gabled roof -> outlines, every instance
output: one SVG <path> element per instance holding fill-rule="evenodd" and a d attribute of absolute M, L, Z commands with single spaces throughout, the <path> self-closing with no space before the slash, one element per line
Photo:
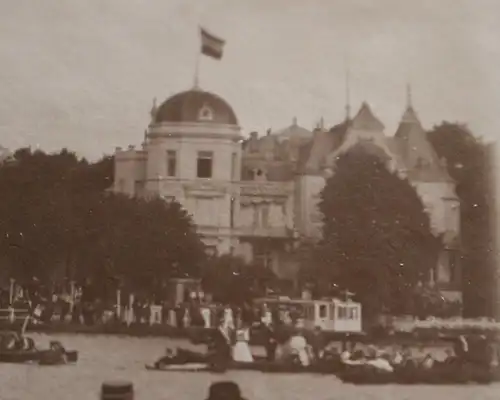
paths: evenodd
<path fill-rule="evenodd" d="M 315 129 L 312 141 L 301 147 L 299 154 L 299 159 L 298 172 L 306 174 L 316 174 L 321 173 L 321 169 L 327 155 L 336 150 L 342 144 L 350 122 L 345 120 L 344 122 L 335 126 L 328 131 L 323 129 Z"/>
<path fill-rule="evenodd" d="M 379 131 L 383 131 L 385 127 L 379 119 L 375 117 L 371 109 L 367 103 L 363 102 L 361 107 L 358 113 L 352 121 L 352 128 L 358 130 Z"/>

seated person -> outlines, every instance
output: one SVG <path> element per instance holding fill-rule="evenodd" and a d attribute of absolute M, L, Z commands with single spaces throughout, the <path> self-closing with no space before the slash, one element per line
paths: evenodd
<path fill-rule="evenodd" d="M 421 362 L 420 366 L 424 369 L 429 370 L 427 369 L 432 369 L 435 363 L 435 361 L 432 356 L 431 354 L 426 354 L 422 361 Z"/>
<path fill-rule="evenodd" d="M 349 351 L 345 350 L 341 355 L 341 360 L 344 364 L 349 365 L 364 365 L 366 360 L 363 351 L 358 349 L 359 350 L 355 350 L 352 354 Z"/>
<path fill-rule="evenodd" d="M 3 344 L 5 349 L 11 351 L 16 351 L 31 350 L 31 344 L 34 348 L 33 340 L 25 337 L 21 335 L 16 332 L 12 332 L 12 333 L 8 335 Z"/>
<path fill-rule="evenodd" d="M 59 358 L 61 362 L 66 363 L 67 361 L 66 351 L 65 349 L 60 342 L 56 341 L 51 341 L 49 345 L 50 350 L 55 353 L 56 357 L 58 357 Z"/>
<path fill-rule="evenodd" d="M 382 352 L 378 350 L 374 353 L 370 354 L 370 358 L 366 361 L 366 365 L 369 365 L 382 372 L 393 372 L 394 370 L 388 359 L 388 355 L 382 353 Z"/>
<path fill-rule="evenodd" d="M 310 360 L 307 341 L 300 331 L 295 331 L 292 335 L 288 341 L 284 345 L 280 347 L 280 360 L 284 362 L 293 362 L 298 361 L 303 366 L 307 366 L 310 364 Z"/>
<path fill-rule="evenodd" d="M 165 351 L 165 355 L 155 362 L 155 367 L 160 368 L 164 366 L 171 365 L 175 363 L 177 363 L 177 356 L 178 354 L 177 349 L 167 348 Z"/>

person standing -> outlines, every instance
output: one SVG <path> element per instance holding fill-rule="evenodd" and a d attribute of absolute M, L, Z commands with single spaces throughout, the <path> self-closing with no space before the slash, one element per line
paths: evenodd
<path fill-rule="evenodd" d="M 253 362 L 253 356 L 250 349 L 249 343 L 250 337 L 249 329 L 247 326 L 243 326 L 236 331 L 236 342 L 232 349 L 232 356 L 234 361 L 241 362 L 249 363 Z"/>
<path fill-rule="evenodd" d="M 225 370 L 228 364 L 231 360 L 232 354 L 232 343 L 229 331 L 222 320 L 220 322 L 217 329 L 213 333 L 211 346 L 213 349 L 213 353 L 211 356 L 212 360 L 211 364 L 218 369 Z"/>
<path fill-rule="evenodd" d="M 312 334 L 309 339 L 309 344 L 311 345 L 312 353 L 313 357 L 315 361 L 319 361 L 323 356 L 324 350 L 326 346 L 324 336 L 320 326 L 316 326 Z"/>
<path fill-rule="evenodd" d="M 278 345 L 276 331 L 273 323 L 263 324 L 264 329 L 266 357 L 267 361 L 272 362 L 276 361 L 276 353 Z"/>

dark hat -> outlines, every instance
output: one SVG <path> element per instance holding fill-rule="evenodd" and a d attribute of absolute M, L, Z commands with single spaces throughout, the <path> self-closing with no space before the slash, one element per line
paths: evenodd
<path fill-rule="evenodd" d="M 123 382 L 117 381 L 115 382 L 103 382 L 101 389 L 101 400 L 129 400 L 133 399 L 134 391 L 132 382 Z"/>
<path fill-rule="evenodd" d="M 239 386 L 235 382 L 229 381 L 223 381 L 219 382 L 216 382 L 211 385 L 209 389 L 209 394 L 207 400 L 246 400 L 241 396 L 241 392 Z"/>

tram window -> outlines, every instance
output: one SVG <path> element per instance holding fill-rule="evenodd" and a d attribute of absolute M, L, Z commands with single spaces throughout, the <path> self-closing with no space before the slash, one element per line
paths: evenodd
<path fill-rule="evenodd" d="M 345 316 L 346 312 L 345 307 L 339 307 L 338 310 L 338 315 L 340 319 L 344 319 L 346 315 Z"/>
<path fill-rule="evenodd" d="M 356 319 L 360 318 L 358 316 L 358 309 L 353 307 L 352 310 L 352 319 Z"/>
<path fill-rule="evenodd" d="M 319 310 L 319 317 L 322 318 L 326 318 L 327 314 L 327 306 L 325 305 L 320 305 Z"/>

